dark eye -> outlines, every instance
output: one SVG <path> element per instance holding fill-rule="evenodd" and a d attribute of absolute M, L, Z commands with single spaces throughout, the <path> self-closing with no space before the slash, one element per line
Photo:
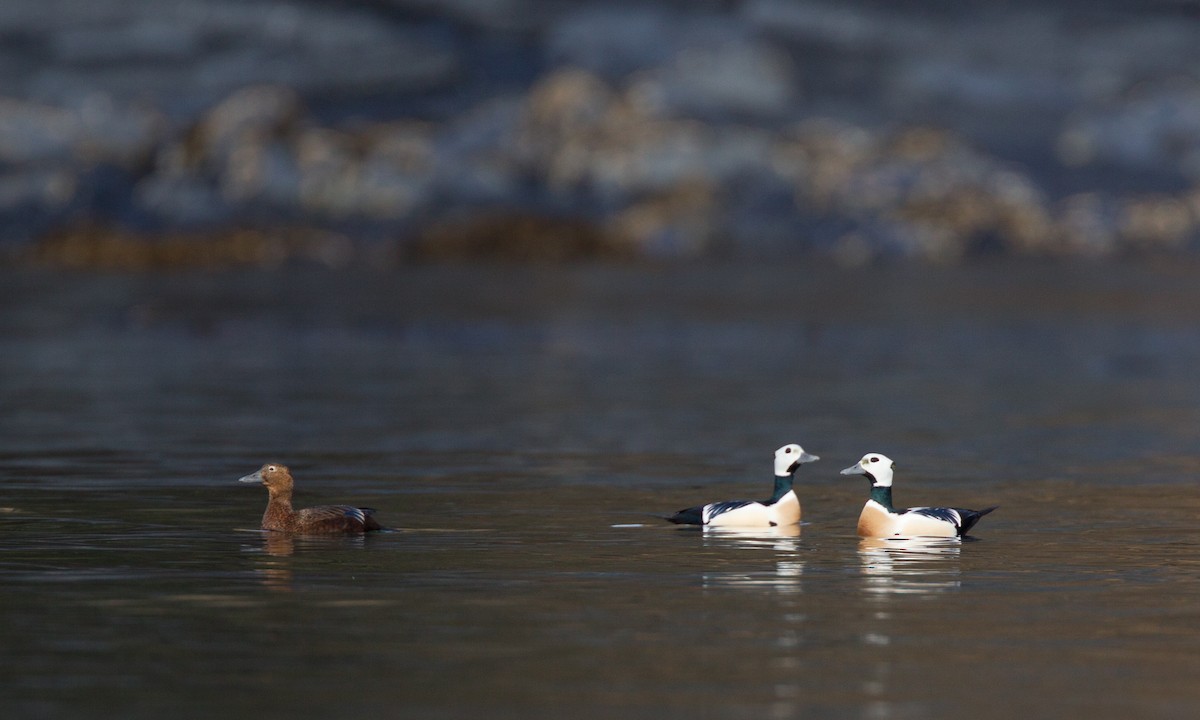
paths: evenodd
<path fill-rule="evenodd" d="M 789 454 L 792 453 L 792 449 L 790 448 L 788 448 L 784 451 Z"/>
<path fill-rule="evenodd" d="M 872 463 L 878 462 L 878 457 L 870 457 L 868 461 Z"/>

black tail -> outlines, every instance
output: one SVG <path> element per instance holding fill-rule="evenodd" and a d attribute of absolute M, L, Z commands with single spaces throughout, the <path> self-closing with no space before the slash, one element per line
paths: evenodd
<path fill-rule="evenodd" d="M 972 527 L 984 516 L 997 509 L 1000 506 L 992 506 L 981 510 L 973 510 L 959 509 L 958 511 L 962 519 L 962 525 L 959 532 L 959 536 L 965 536 Z"/>
<path fill-rule="evenodd" d="M 703 525 L 703 506 L 698 506 L 681 510 L 671 516 L 663 516 L 663 519 L 676 524 Z"/>
<path fill-rule="evenodd" d="M 375 520 L 373 516 L 376 511 L 374 508 L 359 508 L 364 514 L 364 531 L 376 531 L 384 529 L 377 520 Z"/>

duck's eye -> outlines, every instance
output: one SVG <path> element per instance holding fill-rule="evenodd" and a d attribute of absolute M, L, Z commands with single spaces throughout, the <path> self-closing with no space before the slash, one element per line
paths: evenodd
<path fill-rule="evenodd" d="M 792 453 L 792 449 L 790 448 L 786 448 L 784 452 L 788 454 Z"/>
<path fill-rule="evenodd" d="M 868 463 L 869 462 L 873 463 L 878 462 L 878 457 L 872 457 L 868 459 Z"/>
<path fill-rule="evenodd" d="M 268 472 L 272 472 L 276 471 L 276 467 L 274 465 L 270 465 L 266 468 Z"/>

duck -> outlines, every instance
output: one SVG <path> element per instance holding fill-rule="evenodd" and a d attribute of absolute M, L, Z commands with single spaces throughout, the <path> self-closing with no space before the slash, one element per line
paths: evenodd
<path fill-rule="evenodd" d="M 867 453 L 858 463 L 841 471 L 840 475 L 865 475 L 871 482 L 870 496 L 859 516 L 857 531 L 859 536 L 870 538 L 897 537 L 964 537 L 982 517 L 995 510 L 997 505 L 980 510 L 945 507 L 917 507 L 901 510 L 895 508 L 892 503 L 892 487 L 895 464 L 890 458 L 878 453 Z"/>
<path fill-rule="evenodd" d="M 291 502 L 294 485 L 294 480 L 287 466 L 269 462 L 255 472 L 238 479 L 243 483 L 260 483 L 267 488 L 269 495 L 267 507 L 262 519 L 262 529 L 268 531 L 308 534 L 358 534 L 383 529 L 373 517 L 375 509 L 341 505 L 325 505 L 293 511 Z"/>
<path fill-rule="evenodd" d="M 671 523 L 715 527 L 764 528 L 799 524 L 801 517 L 801 504 L 793 489 L 794 476 L 800 465 L 816 461 L 820 457 L 805 452 L 799 444 L 788 444 L 775 451 L 774 465 L 775 469 L 774 491 L 771 497 L 764 501 L 740 500 L 716 502 L 681 510 L 666 518 Z"/>

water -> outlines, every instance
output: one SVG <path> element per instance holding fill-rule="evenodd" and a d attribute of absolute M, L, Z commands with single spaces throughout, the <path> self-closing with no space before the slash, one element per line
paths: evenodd
<path fill-rule="evenodd" d="M 1195 491 L 1200 352 L 1200 288 L 1190 265 L 1075 266 L 1008 263 L 942 270 L 899 267 L 840 272 L 817 266 L 545 269 L 423 268 L 376 274 L 306 272 L 105 276 L 5 272 L 0 279 L 0 697 L 6 717 L 95 718 L 316 716 L 664 718 L 1191 717 L 1200 698 L 1200 502 Z M 1000 505 L 964 543 L 862 543 L 853 534 L 867 483 L 836 474 L 870 450 L 896 459 L 898 504 Z M 698 502 L 769 494 L 772 451 L 793 440 L 823 458 L 798 476 L 806 522 L 798 533 L 706 534 L 652 518 Z M 394 531 L 363 538 L 279 538 L 256 531 L 266 494 L 235 480 L 270 458 L 292 465 L 300 504 L 344 501 L 373 506 Z"/>

